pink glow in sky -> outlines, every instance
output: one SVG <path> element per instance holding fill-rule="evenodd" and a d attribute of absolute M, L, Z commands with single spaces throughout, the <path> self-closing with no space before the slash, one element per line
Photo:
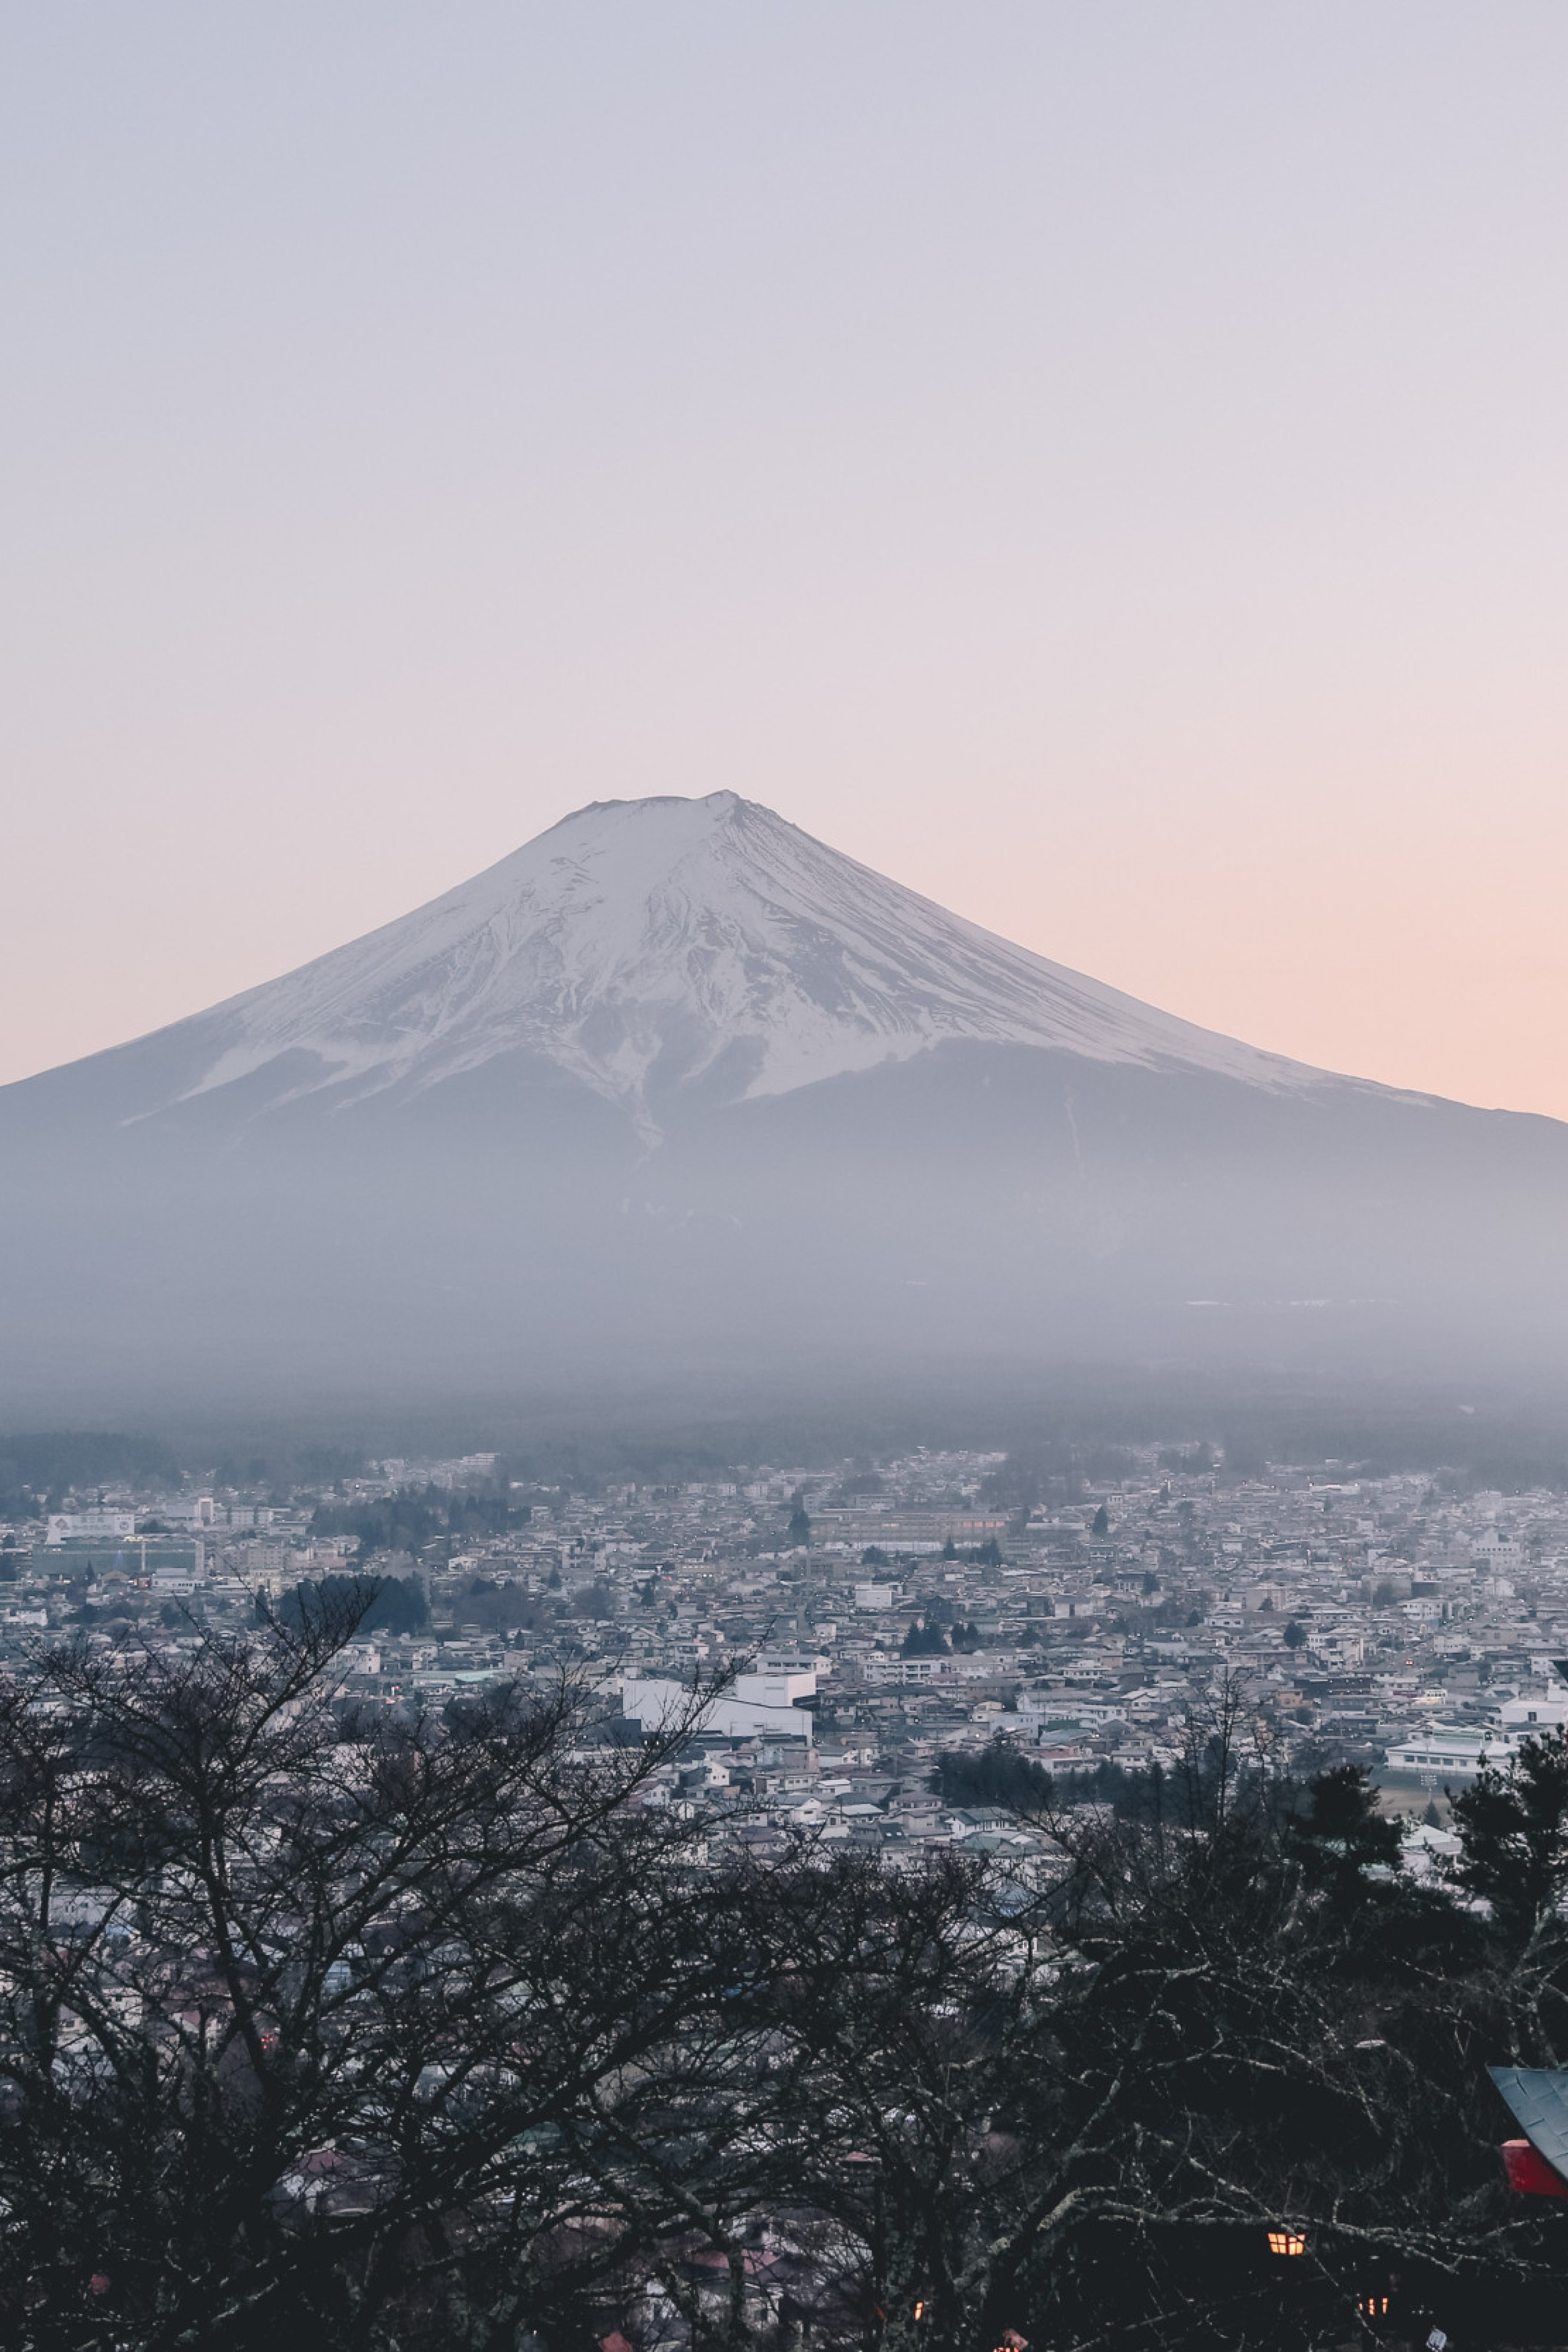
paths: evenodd
<path fill-rule="evenodd" d="M 1558 0 L 1060 4 L 899 0 L 423 5 L 56 0 L 0 24 L 0 598 L 5 911 L 0 931 L 0 1079 L 116 1042 L 286 969 L 435 894 L 589 799 L 731 787 L 993 929 L 1190 1018 L 1328 1067 L 1568 1118 L 1568 16 Z"/>

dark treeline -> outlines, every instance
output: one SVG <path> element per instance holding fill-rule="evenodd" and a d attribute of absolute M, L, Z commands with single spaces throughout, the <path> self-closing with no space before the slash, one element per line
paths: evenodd
<path fill-rule="evenodd" d="M 414 1577 L 369 1580 L 329 1576 L 314 1581 L 299 1583 L 282 1595 L 274 1611 L 264 1596 L 258 1595 L 255 1605 L 258 1621 L 265 1625 L 274 1619 L 296 1637 L 308 1626 L 353 1613 L 362 1633 L 407 1633 L 421 1631 L 431 1623 L 429 1606 L 424 1585 Z"/>
<path fill-rule="evenodd" d="M 1205 1779 L 1184 1770 L 1173 1774 L 1160 1768 L 1127 1769 L 1107 1756 L 1087 1767 L 1056 1775 L 1000 1736 L 981 1750 L 944 1750 L 935 1760 L 929 1783 L 947 1804 L 961 1808 L 997 1810 L 1028 1825 L 1054 1829 L 1074 1809 L 1093 1808 L 1119 1822 L 1201 1832 L 1210 1798 Z M 1307 1833 L 1304 1825 L 1322 1819 L 1325 1804 L 1344 1805 L 1351 1791 L 1363 1816 L 1356 1823 L 1358 1862 L 1391 1861 L 1398 1845 L 1395 1829 L 1366 1813 L 1372 1801 L 1360 1775 L 1335 1769 L 1297 1781 L 1271 1772 L 1267 1802 L 1274 1819 L 1290 1823 L 1293 1837 Z M 1261 1802 L 1261 1788 L 1247 1790 L 1247 1802 Z M 1461 1800 L 1461 1812 L 1473 1801 L 1468 1795 Z"/>
<path fill-rule="evenodd" d="M 1483 2067 L 1568 2056 L 1568 1756 L 1549 1741 L 1457 1802 L 1470 1906 L 1390 1870 L 1394 1836 L 1353 1769 L 1290 1789 L 1224 1696 L 1137 1817 L 1103 1803 L 1059 1811 L 1030 1786 L 1055 1858 L 1038 1880 L 960 1852 L 906 1873 L 808 1843 L 775 1868 L 709 1852 L 711 1824 L 649 1796 L 653 1774 L 688 1744 L 700 1702 L 646 1747 L 605 1743 L 586 1688 L 457 1703 L 439 1717 L 343 1711 L 336 1662 L 364 1596 L 328 1591 L 289 1622 L 162 1656 L 62 1647 L 0 1692 L 0 2329 L 8 2347 L 352 2352 L 586 2352 L 616 2332 L 639 2352 L 981 2352 L 1016 2334 L 1040 2347 L 1289 2347 L 1354 2340 L 1357 2299 L 1387 2297 L 1386 2332 L 1418 2343 L 1437 2324 L 1462 2347 L 1563 2341 L 1562 2212 L 1505 2191 L 1495 2148 L 1508 2128 Z M 1267 2230 L 1299 2232 L 1303 2257 L 1271 2257 Z"/>
<path fill-rule="evenodd" d="M 515 1501 L 507 1494 L 426 1486 L 423 1489 L 405 1488 L 386 1497 L 318 1505 L 310 1521 L 312 1534 L 353 1536 L 358 1543 L 358 1558 L 363 1561 L 379 1550 L 402 1550 L 416 1555 L 440 1536 L 463 1540 L 500 1535 L 528 1524 L 531 1515 L 528 1503 Z"/>
<path fill-rule="evenodd" d="M 1053 1775 L 1028 1758 L 1008 1740 L 995 1739 L 982 1751 L 948 1750 L 938 1757 L 931 1782 L 946 1803 L 961 1807 L 994 1806 L 1026 1820 L 1051 1816 L 1058 1806 L 1058 1791 Z"/>
<path fill-rule="evenodd" d="M 1216 1472 L 1221 1481 L 1263 1476 L 1273 1464 L 1334 1465 L 1342 1475 L 1375 1478 L 1399 1472 L 1426 1471 L 1452 1492 L 1491 1487 L 1516 1493 L 1536 1485 L 1568 1486 L 1568 1413 L 1537 1420 L 1512 1407 L 1485 1418 L 1456 1407 L 1439 1410 L 1303 1406 L 1244 1406 L 1219 1395 L 1204 1419 L 1195 1417 L 1191 1402 L 1171 1400 L 1163 1414 L 1107 1409 L 1100 1417 L 1079 1416 L 1013 1439 L 1005 1461 L 984 1483 L 983 1498 L 992 1506 L 1017 1511 L 1054 1500 L 1076 1500 L 1095 1487 L 1141 1472 L 1133 1449 L 1185 1431 L 1191 1435 L 1160 1447 L 1159 1465 L 1165 1471 Z"/>
<path fill-rule="evenodd" d="M 111 1482 L 179 1484 L 180 1468 L 221 1486 L 321 1489 L 363 1471 L 372 1455 L 443 1456 L 484 1445 L 500 1450 L 509 1477 L 592 1494 L 626 1477 L 649 1486 L 732 1475 L 738 1463 L 833 1466 L 848 1455 L 878 1459 L 923 1445 L 1005 1449 L 1007 1461 L 990 1481 L 985 1500 L 1015 1509 L 1081 1493 L 1132 1471 L 1131 1448 L 1156 1443 L 1194 1467 L 1215 1444 L 1221 1476 L 1258 1475 L 1270 1462 L 1338 1465 L 1361 1475 L 1421 1468 L 1461 1485 L 1517 1490 L 1536 1483 L 1568 1484 L 1568 1396 L 1540 1389 L 1442 1394 L 1408 1386 L 1304 1383 L 1184 1370 L 1179 1378 L 1094 1366 L 1013 1379 L 994 1368 L 967 1367 L 961 1380 L 898 1388 L 882 1379 L 870 1403 L 864 1379 L 826 1380 L 811 1400 L 767 1392 L 682 1409 L 663 1382 L 638 1412 L 621 1400 L 540 1396 L 525 1410 L 514 1399 L 480 1405 L 460 1424 L 419 1414 L 347 1417 L 336 1431 L 285 1422 L 171 1425 L 163 1440 L 128 1433 L 60 1432 L 0 1435 L 0 1517 L 26 1517 L 31 1506 Z"/>
<path fill-rule="evenodd" d="M 371 1457 L 442 1458 L 483 1447 L 499 1451 L 511 1477 L 589 1493 L 628 1477 L 651 1486 L 731 1476 L 737 1464 L 832 1467 L 850 1455 L 879 1460 L 920 1446 L 1006 1450 L 1017 1475 L 1095 1481 L 1115 1475 L 1126 1448 L 1156 1444 L 1190 1454 L 1205 1441 L 1222 1444 L 1230 1471 L 1259 1469 L 1266 1461 L 1342 1465 L 1348 1470 L 1448 1469 L 1474 1484 L 1513 1489 L 1540 1481 L 1568 1484 L 1568 1389 L 1544 1382 L 1425 1387 L 1412 1380 L 1332 1378 L 1184 1364 L 1177 1372 L 1098 1363 L 1014 1370 L 996 1362 L 962 1362 L 946 1373 L 897 1381 L 865 1366 L 815 1364 L 810 1391 L 751 1372 L 716 1400 L 702 1381 L 687 1393 L 667 1369 L 640 1399 L 544 1387 L 531 1397 L 475 1398 L 460 1417 L 416 1409 L 345 1409 L 327 1423 L 268 1417 L 214 1423 L 171 1416 L 165 1433 L 187 1468 L 221 1465 L 226 1483 L 330 1483 L 361 1470 Z"/>
<path fill-rule="evenodd" d="M 167 1447 L 155 1439 L 116 1433 L 56 1432 L 0 1437 L 0 1519 L 22 1519 L 58 1507 L 68 1490 L 88 1490 L 116 1481 L 179 1483 L 179 1469 Z"/>

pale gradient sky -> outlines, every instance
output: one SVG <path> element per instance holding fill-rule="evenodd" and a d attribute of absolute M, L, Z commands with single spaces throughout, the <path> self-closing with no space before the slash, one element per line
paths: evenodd
<path fill-rule="evenodd" d="M 1191 1018 L 1317 1063 L 1479 1101 L 1568 1115 L 1568 8 L 1509 0 L 22 0 L 0 12 L 0 772 L 4 793 L 0 1079 L 116 1042 L 286 969 L 432 896 L 589 799 L 732 787 L 994 929 Z"/>

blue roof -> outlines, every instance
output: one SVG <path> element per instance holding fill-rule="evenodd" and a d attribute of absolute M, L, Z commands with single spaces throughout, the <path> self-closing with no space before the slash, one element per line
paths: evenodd
<path fill-rule="evenodd" d="M 1554 2169 L 1568 2179 L 1568 2071 L 1493 2066 L 1488 2069 L 1493 2083 L 1531 2144 Z"/>

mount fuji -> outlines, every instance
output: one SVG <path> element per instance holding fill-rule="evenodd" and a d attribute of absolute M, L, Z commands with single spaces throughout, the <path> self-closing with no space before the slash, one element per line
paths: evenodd
<path fill-rule="evenodd" d="M 772 1096 L 961 1042 L 1058 1049 L 1099 1061 L 1209 1070 L 1263 1086 L 1311 1084 L 1319 1075 L 1184 1024 L 997 938 L 826 847 L 766 809 L 722 791 L 702 800 L 658 799 L 595 804 L 578 812 L 479 877 L 365 938 L 148 1040 L 179 1082 L 151 1081 L 139 1117 L 258 1078 L 246 1098 L 273 1107 L 315 1096 L 335 1113 L 393 1090 L 406 1097 L 520 1053 L 539 1056 L 626 1113 L 650 1142 L 661 1132 L 654 1107 L 684 1090 L 733 1100 Z"/>
<path fill-rule="evenodd" d="M 827 1361 L 909 1370 L 1003 1356 L 1021 1366 L 1082 1356 L 1445 1362 L 1552 1352 L 1568 1290 L 1568 1128 L 1337 1077 L 1195 1027 L 998 938 L 828 848 L 767 810 L 724 793 L 592 804 L 430 904 L 293 972 L 135 1042 L 0 1090 L 0 1403 L 116 1404 L 126 1398 L 476 1392 L 667 1370 L 721 1382 L 741 1369 L 805 1379 Z"/>

